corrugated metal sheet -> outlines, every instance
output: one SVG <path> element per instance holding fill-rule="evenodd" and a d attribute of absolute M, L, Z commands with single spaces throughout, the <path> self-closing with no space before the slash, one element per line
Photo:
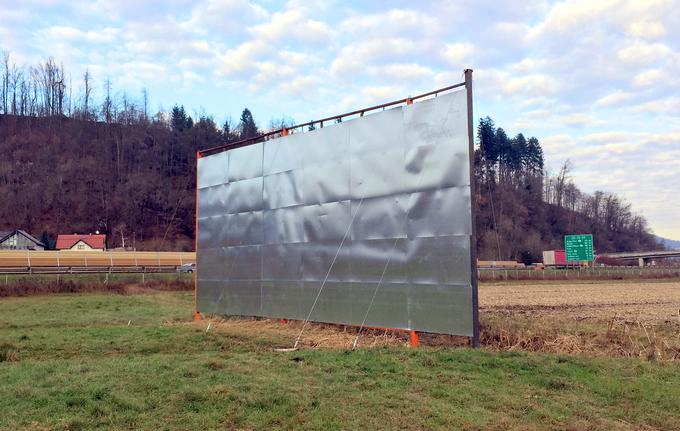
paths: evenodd
<path fill-rule="evenodd" d="M 471 257 L 471 205 L 466 92 L 459 91 L 415 104 L 395 108 L 306 133 L 300 133 L 203 157 L 198 163 L 198 307 L 200 312 L 305 319 L 322 285 L 323 290 L 310 318 L 316 321 L 361 325 L 375 292 L 375 297 L 365 325 L 473 336 L 473 315 Z"/>

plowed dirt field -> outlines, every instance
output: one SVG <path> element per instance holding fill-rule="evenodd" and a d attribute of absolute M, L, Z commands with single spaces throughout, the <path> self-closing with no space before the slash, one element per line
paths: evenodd
<path fill-rule="evenodd" d="M 647 323 L 660 323 L 671 322 L 680 323 L 680 281 L 647 282 L 631 281 L 633 282 L 538 284 L 482 284 L 479 288 L 479 296 L 480 312 L 487 313 L 569 316 L 578 319 L 607 319 L 616 318 Z"/>

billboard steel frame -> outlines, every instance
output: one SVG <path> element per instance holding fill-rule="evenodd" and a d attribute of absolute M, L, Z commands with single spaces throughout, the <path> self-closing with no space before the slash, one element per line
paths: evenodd
<path fill-rule="evenodd" d="M 311 126 L 318 125 L 323 128 L 325 123 L 355 115 L 363 116 L 365 113 L 402 104 L 411 105 L 413 101 L 431 96 L 436 97 L 440 94 L 454 89 L 464 87 L 466 92 L 467 102 L 467 117 L 469 168 L 469 182 L 471 205 L 470 264 L 471 268 L 470 281 L 472 305 L 472 330 L 471 343 L 472 347 L 478 347 L 480 341 L 478 307 L 478 288 L 475 215 L 475 189 L 474 164 L 474 143 L 472 70 L 467 68 L 464 72 L 464 82 L 445 87 L 425 93 L 378 105 L 288 127 L 269 132 L 265 134 L 231 143 L 202 150 L 196 151 L 195 230 L 195 249 L 198 254 L 198 167 L 200 158 L 261 142 L 272 137 L 288 136 L 291 131 Z M 201 315 L 198 309 L 198 277 L 197 270 L 194 274 L 194 320 L 201 320 Z M 410 342 L 412 347 L 417 347 L 419 343 L 418 333 L 414 330 L 395 328 L 380 328 L 398 331 L 404 331 L 410 333 Z M 344 326 L 359 326 L 351 324 L 344 324 Z"/>

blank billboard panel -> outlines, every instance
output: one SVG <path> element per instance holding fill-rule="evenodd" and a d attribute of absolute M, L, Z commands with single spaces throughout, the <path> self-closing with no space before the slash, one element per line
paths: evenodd
<path fill-rule="evenodd" d="M 397 107 L 316 130 L 277 138 L 204 156 L 198 160 L 197 308 L 202 313 L 300 319 L 324 322 L 373 326 L 472 336 L 474 324 L 472 257 L 471 249 L 472 227 L 467 92 L 456 91 L 414 104 Z"/>

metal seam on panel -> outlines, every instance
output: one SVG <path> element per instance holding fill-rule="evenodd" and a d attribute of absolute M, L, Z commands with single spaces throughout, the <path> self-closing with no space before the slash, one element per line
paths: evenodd
<path fill-rule="evenodd" d="M 301 337 L 306 325 L 310 318 L 327 281 L 333 266 L 336 262 L 337 258 L 350 230 L 355 218 L 359 211 L 364 199 L 362 198 L 359 203 L 357 210 L 351 219 L 346 231 L 331 263 L 324 279 L 321 285 L 313 303 L 307 316 L 303 323 L 301 330 L 297 338 L 293 347 L 295 349 L 298 345 Z"/>
<path fill-rule="evenodd" d="M 356 348 L 357 343 L 363 328 L 374 303 L 374 301 L 378 291 L 382 284 L 388 267 L 390 263 L 399 238 L 395 238 L 387 260 L 384 267 L 379 281 L 373 293 L 372 298 L 369 304 L 352 346 L 352 349 Z M 416 189 L 420 191 L 420 186 L 422 185 L 423 177 L 423 171 L 421 170 L 418 174 L 418 181 Z M 404 225 L 408 224 L 409 216 L 414 205 L 409 205 L 404 220 Z M 407 99 L 407 106 L 413 104 L 412 99 Z M 415 192 L 409 193 L 409 200 L 411 200 Z M 440 143 L 436 143 L 435 148 L 442 144 Z M 441 185 L 438 189 L 441 189 Z"/>

